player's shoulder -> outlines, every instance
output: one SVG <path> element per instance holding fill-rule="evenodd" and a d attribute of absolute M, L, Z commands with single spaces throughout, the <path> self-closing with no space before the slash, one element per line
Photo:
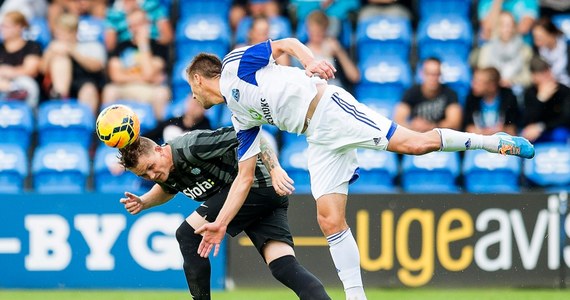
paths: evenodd
<path fill-rule="evenodd" d="M 246 50 L 252 46 L 242 46 L 244 47 L 239 47 L 233 50 L 226 55 L 222 60 L 222 70 L 226 69 L 226 67 L 231 67 L 229 66 L 236 65 L 232 63 L 239 62 Z"/>

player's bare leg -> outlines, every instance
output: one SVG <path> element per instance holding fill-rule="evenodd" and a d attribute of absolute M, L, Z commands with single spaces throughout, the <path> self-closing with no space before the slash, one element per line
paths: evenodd
<path fill-rule="evenodd" d="M 450 129 L 445 129 L 439 128 L 423 133 L 413 131 L 399 125 L 391 139 L 387 149 L 392 152 L 405 154 L 420 155 L 439 150 L 449 152 L 483 149 L 490 152 L 506 155 L 512 155 L 531 159 L 534 155 L 534 148 L 529 141 L 521 137 L 511 136 L 504 133 L 500 133 L 493 135 L 484 135 L 462 132 Z"/>
<path fill-rule="evenodd" d="M 366 299 L 363 287 L 360 269 L 360 257 L 356 242 L 346 222 L 345 216 L 347 199 L 347 195 L 343 194 L 334 193 L 321 196 L 317 200 L 317 218 L 319 225 L 329 244 L 331 255 L 339 276 L 343 284 L 347 300 L 359 300 Z"/>

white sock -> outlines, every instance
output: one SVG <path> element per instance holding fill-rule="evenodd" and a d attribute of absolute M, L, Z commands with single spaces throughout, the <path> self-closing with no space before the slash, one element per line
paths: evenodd
<path fill-rule="evenodd" d="M 342 281 L 346 296 L 346 299 L 357 300 L 366 299 L 364 292 L 360 270 L 360 260 L 359 253 L 356 242 L 351 232 L 350 228 L 329 236 L 327 238 L 330 248 L 331 255 L 341 281 Z"/>
<path fill-rule="evenodd" d="M 440 128 L 435 129 L 440 134 L 441 138 L 441 151 L 448 152 L 466 151 L 467 150 L 483 149 L 493 153 L 498 153 L 498 148 L 500 139 L 498 136 L 490 135 L 484 135 L 462 132 L 450 129 Z"/>

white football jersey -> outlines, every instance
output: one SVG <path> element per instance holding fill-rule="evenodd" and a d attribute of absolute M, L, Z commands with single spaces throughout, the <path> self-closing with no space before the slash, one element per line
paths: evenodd
<path fill-rule="evenodd" d="M 264 124 L 272 124 L 284 131 L 300 134 L 304 126 L 306 113 L 310 103 L 317 93 L 316 82 L 326 83 L 326 81 L 315 77 L 311 78 L 306 75 L 304 70 L 294 67 L 276 65 L 272 53 L 270 40 L 262 43 L 233 50 L 223 59 L 220 83 L 220 89 L 228 107 L 232 112 L 232 120 L 240 143 L 238 149 L 238 157 L 241 162 L 259 153 L 260 126 Z"/>

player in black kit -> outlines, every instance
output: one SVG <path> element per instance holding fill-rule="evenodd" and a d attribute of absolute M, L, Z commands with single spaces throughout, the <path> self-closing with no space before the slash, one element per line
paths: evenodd
<path fill-rule="evenodd" d="M 210 259 L 199 257 L 198 248 L 202 237 L 193 231 L 206 223 L 214 221 L 222 208 L 233 181 L 238 172 L 237 151 L 238 142 L 234 128 L 228 127 L 213 131 L 205 130 L 194 130 L 178 137 L 161 146 L 147 138 L 141 137 L 133 144 L 120 150 L 120 162 L 124 167 L 138 176 L 156 182 L 152 189 L 140 197 L 126 191 L 121 201 L 129 213 L 136 214 L 143 210 L 167 202 L 180 192 L 193 199 L 203 203 L 177 228 L 176 235 L 184 261 L 183 266 L 189 288 L 193 299 L 210 300 Z M 299 264 L 294 255 L 292 236 L 287 221 L 288 196 L 293 190 L 292 181 L 280 166 L 274 153 L 266 142 L 262 139 L 262 150 L 259 156 L 252 187 L 245 202 L 234 219 L 228 224 L 227 233 L 234 236 L 244 230 L 264 259 L 275 278 L 294 291 L 300 299 L 330 299 L 320 281 L 312 274 Z"/>

